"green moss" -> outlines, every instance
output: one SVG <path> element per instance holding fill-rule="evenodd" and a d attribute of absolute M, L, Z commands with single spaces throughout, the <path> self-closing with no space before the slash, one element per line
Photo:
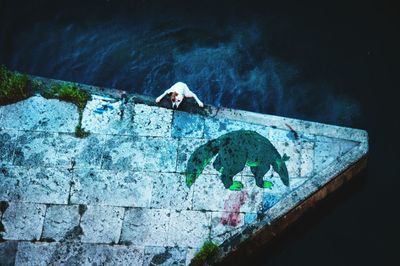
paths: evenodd
<path fill-rule="evenodd" d="M 70 102 L 74 104 L 78 107 L 79 112 L 83 112 L 84 109 L 88 100 L 89 100 L 90 96 L 87 92 L 80 89 L 77 86 L 69 84 L 65 84 L 61 85 L 57 84 L 53 85 L 51 89 L 43 92 L 42 95 L 46 98 L 55 98 L 68 102 Z"/>
<path fill-rule="evenodd" d="M 84 138 L 90 135 L 90 132 L 88 131 L 86 131 L 82 128 L 80 122 L 75 128 L 75 136 L 79 138 Z"/>
<path fill-rule="evenodd" d="M 198 253 L 197 253 L 191 261 L 190 264 L 192 266 L 199 266 L 203 265 L 218 252 L 218 246 L 211 242 L 205 242 Z"/>
<path fill-rule="evenodd" d="M 4 105 L 14 103 L 18 101 L 26 99 L 32 95 L 31 82 L 27 75 L 23 75 L 18 73 L 11 72 L 3 66 L 0 66 L 0 105 Z"/>
<path fill-rule="evenodd" d="M 46 90 L 41 93 L 43 97 L 50 99 L 50 98 L 54 98 L 59 99 L 63 101 L 70 102 L 74 104 L 78 107 L 79 117 L 78 124 L 75 129 L 75 136 L 81 138 L 87 137 L 90 133 L 82 128 L 82 121 L 83 111 L 87 103 L 90 98 L 90 94 L 80 89 L 76 86 L 71 84 L 64 84 L 62 85 L 58 84 L 54 84 L 50 89 Z"/>
<path fill-rule="evenodd" d="M 34 92 L 40 93 L 44 97 L 48 99 L 57 99 L 75 104 L 78 108 L 79 116 L 78 124 L 75 129 L 75 136 L 81 138 L 87 137 L 90 133 L 82 128 L 82 121 L 83 111 L 87 103 L 90 98 L 90 94 L 83 90 L 79 89 L 76 85 L 68 84 L 55 84 L 50 88 L 45 88 L 43 82 L 32 80 L 27 76 L 9 71 L 6 67 L 0 65 L 0 105 L 11 104 L 23 100 L 32 96 Z"/>

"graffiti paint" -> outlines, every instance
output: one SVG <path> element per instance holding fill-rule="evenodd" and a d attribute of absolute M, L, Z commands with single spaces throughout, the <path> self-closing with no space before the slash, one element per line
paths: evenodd
<path fill-rule="evenodd" d="M 102 104 L 102 105 L 96 108 L 93 112 L 97 113 L 98 114 L 104 114 L 102 113 L 109 110 L 113 110 L 115 108 L 112 105 L 108 104 Z"/>
<path fill-rule="evenodd" d="M 294 138 L 294 140 L 298 140 L 299 139 L 299 135 L 298 135 L 297 131 L 294 130 L 293 127 L 288 124 L 285 124 L 287 128 L 288 127 L 290 131 L 288 134 L 288 137 L 293 140 Z"/>
<path fill-rule="evenodd" d="M 276 195 L 269 194 L 265 194 L 263 198 L 263 209 L 266 210 L 267 210 L 273 206 L 280 200 L 280 196 Z"/>
<path fill-rule="evenodd" d="M 272 188 L 273 184 L 271 181 L 264 181 L 263 177 L 269 170 L 271 166 L 279 175 L 283 183 L 287 186 L 289 185 L 289 177 L 285 161 L 290 158 L 285 154 L 281 156 L 271 142 L 266 138 L 254 131 L 246 130 L 239 130 L 230 132 L 210 141 L 205 144 L 198 147 L 192 154 L 189 159 L 185 173 L 187 186 L 190 187 L 202 173 L 205 167 L 209 164 L 212 159 L 216 156 L 213 166 L 217 171 L 221 173 L 220 178 L 226 188 L 235 191 L 239 191 L 243 188 L 243 184 L 238 181 L 233 181 L 233 177 L 244 169 L 245 165 L 249 166 L 255 178 L 257 186 L 263 188 Z"/>
<path fill-rule="evenodd" d="M 240 192 L 232 194 L 231 194 L 225 202 L 224 206 L 224 210 L 228 212 L 222 216 L 221 219 L 221 224 L 235 227 L 240 224 L 241 220 L 240 219 L 240 209 L 241 207 L 245 202 L 248 197 L 248 193 L 244 191 L 240 191 Z"/>

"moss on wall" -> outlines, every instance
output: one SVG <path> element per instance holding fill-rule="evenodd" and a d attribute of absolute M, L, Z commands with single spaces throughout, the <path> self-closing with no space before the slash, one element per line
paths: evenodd
<path fill-rule="evenodd" d="M 58 99 L 75 104 L 78 108 L 79 115 L 79 119 L 78 124 L 75 129 L 75 137 L 83 138 L 89 135 L 89 132 L 85 131 L 82 127 L 82 121 L 83 111 L 87 103 L 90 98 L 90 94 L 80 89 L 76 85 L 70 84 L 55 84 L 49 89 L 45 90 L 41 93 L 43 97 L 49 99 L 54 98 Z"/>
<path fill-rule="evenodd" d="M 18 73 L 11 72 L 3 66 L 0 66 L 0 105 L 5 105 L 17 102 L 25 99 L 32 96 L 33 92 L 32 88 L 32 84 L 30 80 L 27 75 L 23 75 Z"/>
<path fill-rule="evenodd" d="M 218 252 L 218 246 L 211 242 L 205 242 L 197 254 L 194 256 L 189 265 L 192 266 L 199 266 L 203 265 Z"/>
<path fill-rule="evenodd" d="M 82 127 L 82 121 L 83 111 L 90 97 L 89 93 L 79 88 L 75 85 L 67 83 L 63 84 L 54 83 L 49 89 L 41 82 L 32 81 L 27 75 L 25 75 L 10 71 L 5 66 L 0 66 L 0 106 L 10 104 L 29 98 L 35 93 L 39 93 L 44 97 L 48 99 L 57 99 L 75 104 L 78 108 L 79 116 L 78 124 L 75 129 L 75 136 L 81 138 L 88 136 L 89 132 L 85 131 Z"/>

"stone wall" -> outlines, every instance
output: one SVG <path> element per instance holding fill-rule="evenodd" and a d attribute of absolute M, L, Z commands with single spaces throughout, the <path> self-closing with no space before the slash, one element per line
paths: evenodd
<path fill-rule="evenodd" d="M 219 260 L 238 248 L 239 244 L 284 215 L 364 156 L 368 150 L 368 134 L 364 131 L 236 110 L 190 107 L 185 111 L 170 110 L 167 101 L 157 106 L 144 97 L 130 95 L 127 102 L 117 97 L 121 92 L 103 93 L 101 89 L 92 87 L 92 100 L 88 102 L 83 114 L 82 127 L 91 132 L 88 137 L 81 139 L 73 136 L 79 115 L 75 105 L 54 99 L 48 100 L 38 95 L 17 103 L 0 107 L 0 188 L 2 239 L 0 246 L 0 260 L 18 265 L 71 265 L 75 263 L 82 265 L 100 264 L 115 265 L 187 265 L 207 240 L 222 246 L 215 260 Z M 252 130 L 269 139 L 281 155 L 286 152 L 291 158 L 286 162 L 290 178 L 290 186 L 285 186 L 272 169 L 264 176 L 274 184 L 270 190 L 257 187 L 248 166 L 233 178 L 245 184 L 241 191 L 230 191 L 225 188 L 211 162 L 190 189 L 186 186 L 184 172 L 191 153 L 199 146 L 226 133 L 241 129 Z"/>

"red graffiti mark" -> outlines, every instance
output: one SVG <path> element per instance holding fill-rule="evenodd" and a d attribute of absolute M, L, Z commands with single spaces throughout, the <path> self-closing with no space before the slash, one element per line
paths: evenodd
<path fill-rule="evenodd" d="M 299 137 L 297 131 L 294 130 L 293 127 L 292 127 L 288 124 L 285 123 L 285 124 L 290 130 L 296 140 L 298 140 Z"/>
<path fill-rule="evenodd" d="M 244 204 L 248 196 L 248 193 L 244 191 L 239 191 L 241 192 L 231 194 L 227 200 L 226 200 L 224 205 L 224 209 L 230 213 L 228 213 L 224 214 L 221 218 L 221 223 L 224 225 L 237 226 L 240 222 L 240 216 L 239 218 L 240 210 L 241 206 Z"/>

